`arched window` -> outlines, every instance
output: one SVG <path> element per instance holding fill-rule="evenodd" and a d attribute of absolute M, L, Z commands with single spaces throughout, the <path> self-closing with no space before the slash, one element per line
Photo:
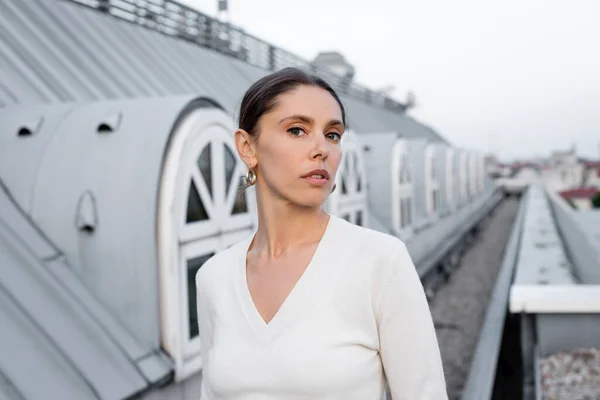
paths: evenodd
<path fill-rule="evenodd" d="M 439 212 L 440 204 L 440 173 L 438 164 L 436 162 L 435 156 L 436 151 L 435 144 L 431 144 L 426 147 L 425 154 L 425 176 L 426 198 L 427 214 L 430 216 L 434 215 Z"/>
<path fill-rule="evenodd" d="M 455 185 L 457 174 L 456 168 L 456 164 L 454 158 L 454 151 L 451 147 L 447 147 L 445 153 L 445 172 L 446 178 L 445 185 L 446 203 L 449 208 L 451 208 L 454 206 L 455 198 Z"/>
<path fill-rule="evenodd" d="M 336 176 L 336 190 L 329 196 L 328 203 L 328 208 L 333 214 L 338 215 L 352 223 L 362 226 L 366 226 L 368 217 L 367 196 L 367 186 L 365 165 L 360 143 L 353 137 L 354 133 L 347 132 L 342 145 L 343 157 Z"/>
<path fill-rule="evenodd" d="M 411 234 L 414 220 L 414 202 L 412 170 L 406 140 L 400 139 L 395 144 L 393 153 L 392 170 L 392 174 L 393 180 L 392 184 L 393 190 L 392 213 L 394 226 L 399 234 Z"/>
<path fill-rule="evenodd" d="M 158 227 L 161 292 L 161 322 L 163 346 L 175 361 L 176 380 L 184 379 L 201 368 L 200 341 L 198 333 L 195 276 L 204 263 L 216 253 L 247 237 L 253 229 L 251 214 L 254 205 L 248 193 L 240 191 L 245 166 L 238 157 L 231 134 L 233 123 L 223 112 L 212 109 L 199 109 L 190 113 L 173 132 L 165 160 L 160 188 L 159 219 Z"/>
<path fill-rule="evenodd" d="M 472 198 L 477 195 L 478 178 L 477 169 L 478 165 L 477 160 L 477 153 L 470 151 L 468 154 L 469 169 L 468 173 L 469 177 L 468 196 Z"/>
<path fill-rule="evenodd" d="M 459 188 L 460 204 L 464 203 L 468 197 L 468 154 L 466 151 L 462 150 L 459 157 Z"/>
<path fill-rule="evenodd" d="M 486 174 L 485 167 L 485 159 L 484 155 L 480 154 L 478 156 L 478 189 L 479 193 L 483 193 L 485 189 L 485 178 Z"/>

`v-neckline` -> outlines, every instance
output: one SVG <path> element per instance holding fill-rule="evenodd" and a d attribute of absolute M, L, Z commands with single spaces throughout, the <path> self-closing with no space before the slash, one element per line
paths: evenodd
<path fill-rule="evenodd" d="M 310 298 L 309 294 L 315 289 L 312 284 L 317 276 L 320 268 L 318 267 L 328 245 L 328 239 L 331 234 L 332 228 L 335 222 L 335 216 L 329 214 L 329 219 L 323 235 L 319 241 L 313 254 L 305 269 L 282 303 L 277 311 L 267 323 L 258 310 L 250 292 L 247 280 L 247 255 L 249 248 L 255 237 L 257 231 L 254 231 L 244 243 L 242 247 L 237 277 L 238 284 L 238 288 L 245 317 L 248 322 L 257 335 L 266 339 L 276 332 L 280 326 L 285 326 L 287 321 L 297 316 L 297 312 Z"/>

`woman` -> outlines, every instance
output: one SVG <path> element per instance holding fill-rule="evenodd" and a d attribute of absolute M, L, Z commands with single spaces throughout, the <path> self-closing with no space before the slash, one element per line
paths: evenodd
<path fill-rule="evenodd" d="M 447 399 L 440 355 L 432 320 L 421 283 L 404 243 L 397 238 L 351 224 L 340 218 L 327 214 L 322 207 L 328 196 L 335 188 L 334 181 L 342 156 L 341 142 L 346 124 L 345 110 L 334 90 L 322 80 L 295 69 L 284 69 L 260 79 L 245 94 L 241 104 L 239 129 L 234 133 L 237 152 L 248 168 L 246 179 L 248 185 L 257 185 L 258 230 L 245 240 L 214 256 L 201 267 L 196 276 L 199 327 L 203 362 L 202 399 L 334 399 L 380 400 L 385 393 L 386 379 L 393 400 Z"/>

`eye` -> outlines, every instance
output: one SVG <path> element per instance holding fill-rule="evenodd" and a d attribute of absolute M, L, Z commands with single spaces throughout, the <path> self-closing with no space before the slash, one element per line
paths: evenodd
<path fill-rule="evenodd" d="M 300 127 L 294 127 L 290 128 L 286 131 L 288 132 L 294 136 L 300 136 L 303 132 L 304 134 L 304 129 Z"/>
<path fill-rule="evenodd" d="M 341 140 L 341 135 L 337 132 L 330 132 L 326 134 L 326 137 L 329 139 L 337 142 Z"/>

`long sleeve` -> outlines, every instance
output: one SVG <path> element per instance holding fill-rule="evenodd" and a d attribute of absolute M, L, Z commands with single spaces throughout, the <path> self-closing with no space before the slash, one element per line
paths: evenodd
<path fill-rule="evenodd" d="M 438 343 L 430 311 L 423 288 L 412 260 L 405 246 L 403 244 L 387 274 L 379 310 L 378 326 L 380 341 L 380 353 L 392 400 L 447 400 L 446 386 Z"/>

